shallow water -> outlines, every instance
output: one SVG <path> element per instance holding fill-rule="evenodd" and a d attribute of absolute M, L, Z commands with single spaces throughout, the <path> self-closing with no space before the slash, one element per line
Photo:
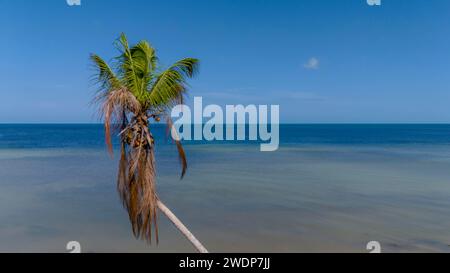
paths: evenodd
<path fill-rule="evenodd" d="M 216 252 L 364 252 L 368 241 L 379 241 L 385 252 L 450 252 L 450 125 L 281 125 L 281 148 L 276 152 L 260 153 L 258 143 L 185 143 L 189 161 L 189 170 L 185 179 L 180 181 L 175 147 L 163 140 L 164 128 L 156 127 L 156 134 L 159 138 L 157 154 L 158 166 L 158 185 L 160 197 L 185 223 L 210 250 Z M 115 188 L 116 160 L 109 157 L 104 147 L 102 128 L 97 125 L 0 125 L 0 251 L 32 252 L 64 252 L 66 243 L 73 240 L 80 241 L 83 252 L 188 252 L 194 250 L 166 219 L 160 218 L 160 244 L 150 246 L 133 238 L 126 213 L 121 206 Z"/>

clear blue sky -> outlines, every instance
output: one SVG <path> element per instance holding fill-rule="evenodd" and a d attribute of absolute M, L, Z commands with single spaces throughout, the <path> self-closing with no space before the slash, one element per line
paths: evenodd
<path fill-rule="evenodd" d="M 81 0 L 81 7 L 69 7 L 64 0 L 0 0 L 0 78 L 0 122 L 98 122 L 95 110 L 89 103 L 95 89 L 90 85 L 89 78 L 92 72 L 88 57 L 93 51 L 108 60 L 116 54 L 111 42 L 124 31 L 132 42 L 146 38 L 157 48 L 161 61 L 167 65 L 183 57 L 195 57 L 201 59 L 201 73 L 191 84 L 191 97 L 201 94 L 208 103 L 227 104 L 279 104 L 282 122 L 450 122 L 450 0 L 383 0 L 380 7 L 367 6 L 366 0 L 279 0 L 181 0 L 163 1 L 135 0 Z"/>

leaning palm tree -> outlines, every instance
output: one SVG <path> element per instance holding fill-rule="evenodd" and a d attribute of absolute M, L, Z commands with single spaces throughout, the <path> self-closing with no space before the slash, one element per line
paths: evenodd
<path fill-rule="evenodd" d="M 114 64 L 111 66 L 96 54 L 90 55 L 96 70 L 94 79 L 99 86 L 99 91 L 94 100 L 100 105 L 100 112 L 104 121 L 106 143 L 110 153 L 113 154 L 112 134 L 117 133 L 120 139 L 120 157 L 118 170 L 117 187 L 121 200 L 128 213 L 134 235 L 151 243 L 153 236 L 158 243 L 158 233 L 157 212 L 159 208 L 202 253 L 207 251 L 192 234 L 159 199 L 156 191 L 155 150 L 155 141 L 151 131 L 151 121 L 159 122 L 161 118 L 165 118 L 170 128 L 171 124 L 169 112 L 174 105 L 183 103 L 183 98 L 187 90 L 186 79 L 194 76 L 198 69 L 198 60 L 191 58 L 182 59 L 165 70 L 160 69 L 154 48 L 146 41 L 141 41 L 135 45 L 130 47 L 126 37 L 123 33 L 115 44 L 120 53 L 118 57 L 114 58 Z M 174 140 L 177 147 L 178 153 L 182 167 L 181 178 L 185 175 L 187 167 L 186 155 L 179 140 Z"/>

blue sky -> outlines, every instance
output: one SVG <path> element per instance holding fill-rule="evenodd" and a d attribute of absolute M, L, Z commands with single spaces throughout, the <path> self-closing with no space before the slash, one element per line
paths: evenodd
<path fill-rule="evenodd" d="M 377 122 L 450 122 L 450 0 L 383 0 L 380 7 L 369 7 L 364 0 L 279 0 L 184 0 L 162 1 L 136 0 L 81 0 L 82 6 L 70 8 L 64 0 L 0 0 L 0 76 L 0 122 L 98 122 L 95 108 L 89 104 L 95 90 L 88 81 L 92 72 L 88 57 L 93 51 L 108 60 L 117 54 L 111 43 L 124 31 L 133 43 L 141 39 L 149 40 L 157 49 L 162 63 L 168 65 L 182 57 L 195 57 L 201 59 L 201 73 L 191 84 L 190 96 L 203 96 L 206 103 L 227 104 L 280 104 L 281 122 L 318 123 Z"/>

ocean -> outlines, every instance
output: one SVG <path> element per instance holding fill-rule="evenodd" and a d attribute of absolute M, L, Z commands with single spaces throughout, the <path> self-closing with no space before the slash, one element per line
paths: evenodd
<path fill-rule="evenodd" d="M 260 143 L 251 141 L 215 142 L 185 142 L 189 168 L 185 179 L 180 180 L 180 169 L 175 146 L 165 138 L 165 126 L 152 127 L 157 142 L 156 151 L 159 196 L 211 252 L 368 252 L 366 246 L 369 241 L 379 241 L 382 252 L 450 252 L 450 125 L 390 124 L 318 124 L 304 125 L 286 124 L 280 126 L 280 148 L 274 152 L 260 152 Z M 48 125 L 2 124 L 0 128 L 0 252 L 65 252 L 68 241 L 79 241 L 83 252 L 194 252 L 193 246 L 160 214 L 160 243 L 149 245 L 133 237 L 126 212 L 122 207 L 116 191 L 117 155 L 111 159 L 106 150 L 102 125 L 70 124 Z"/>

